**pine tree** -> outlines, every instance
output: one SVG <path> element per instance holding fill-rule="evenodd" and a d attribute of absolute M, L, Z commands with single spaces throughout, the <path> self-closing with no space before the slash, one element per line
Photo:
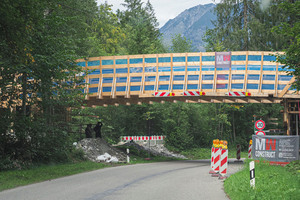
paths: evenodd
<path fill-rule="evenodd" d="M 123 29 L 127 34 L 126 39 L 123 44 L 125 49 L 127 49 L 129 54 L 135 54 L 156 53 L 162 51 L 162 46 L 161 42 L 159 38 L 160 34 L 158 27 L 158 23 L 156 18 L 154 12 L 153 8 L 149 0 L 146 4 L 146 6 L 143 6 L 143 2 L 140 0 L 125 0 L 125 4 L 121 4 L 126 7 L 125 11 L 118 10 L 117 13 L 120 20 L 121 25 Z"/>

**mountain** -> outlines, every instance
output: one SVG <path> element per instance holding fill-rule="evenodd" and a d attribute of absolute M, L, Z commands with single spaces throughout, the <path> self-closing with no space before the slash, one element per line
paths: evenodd
<path fill-rule="evenodd" d="M 171 46 L 172 42 L 172 37 L 176 34 L 180 34 L 190 40 L 191 40 L 195 51 L 205 51 L 204 47 L 204 43 L 201 38 L 204 36 L 206 29 L 210 29 L 214 27 L 211 21 L 217 19 L 213 11 L 216 5 L 211 3 L 212 4 L 200 5 L 196 6 L 186 10 L 173 19 L 169 20 L 160 30 L 162 34 L 163 38 L 163 43 L 168 46 Z"/>

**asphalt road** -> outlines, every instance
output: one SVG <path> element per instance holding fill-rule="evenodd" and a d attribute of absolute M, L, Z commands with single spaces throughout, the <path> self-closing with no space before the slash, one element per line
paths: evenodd
<path fill-rule="evenodd" d="M 0 192 L 0 199 L 3 200 L 103 200 L 162 200 L 206 200 L 210 199 L 215 200 L 219 200 L 228 199 L 223 190 L 223 182 L 216 177 L 212 177 L 208 174 L 210 166 L 209 162 L 199 161 L 174 161 L 172 162 L 165 162 L 146 164 L 129 165 L 117 167 L 107 168 L 99 170 L 66 177 L 34 184 Z M 228 175 L 232 174 L 243 166 L 240 164 L 228 164 Z"/>

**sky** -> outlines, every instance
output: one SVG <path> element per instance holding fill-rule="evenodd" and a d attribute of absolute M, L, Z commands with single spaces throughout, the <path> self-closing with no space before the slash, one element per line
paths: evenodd
<path fill-rule="evenodd" d="M 163 26 L 169 19 L 173 19 L 174 18 L 178 15 L 185 10 L 198 5 L 200 4 L 204 5 L 205 4 L 214 3 L 218 3 L 221 1 L 219 0 L 150 0 L 150 2 L 154 8 L 156 17 L 159 23 L 159 28 Z M 97 0 L 98 4 L 107 1 L 108 4 L 113 5 L 112 9 L 115 11 L 118 9 L 122 10 L 124 8 L 121 4 L 125 2 L 122 0 Z M 147 2 L 147 0 L 142 0 L 142 2 Z"/>

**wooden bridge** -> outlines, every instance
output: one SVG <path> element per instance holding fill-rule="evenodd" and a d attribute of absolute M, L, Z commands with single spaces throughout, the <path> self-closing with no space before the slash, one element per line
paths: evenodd
<path fill-rule="evenodd" d="M 287 71 L 282 69 L 282 64 L 276 62 L 275 52 L 259 52 L 248 51 L 244 52 L 220 52 L 178 53 L 117 56 L 93 57 L 86 60 L 77 60 L 79 66 L 82 66 L 89 73 L 86 77 L 86 83 L 89 83 L 85 89 L 86 97 L 86 102 L 88 106 L 100 106 L 126 104 L 126 105 L 135 104 L 170 101 L 174 102 L 179 101 L 183 101 L 189 103 L 282 103 L 284 99 L 291 99 L 300 98 L 299 92 L 290 89 L 290 85 L 296 80 L 293 76 L 287 74 Z"/>

